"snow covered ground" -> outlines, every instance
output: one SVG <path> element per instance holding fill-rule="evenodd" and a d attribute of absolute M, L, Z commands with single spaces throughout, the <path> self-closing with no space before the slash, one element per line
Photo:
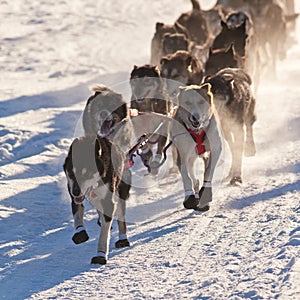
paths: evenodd
<path fill-rule="evenodd" d="M 91 238 L 87 243 L 75 246 L 71 240 L 73 233 L 73 223 L 62 165 L 68 147 L 76 131 L 91 86 L 95 83 L 107 84 L 127 95 L 129 74 L 134 64 L 143 64 L 149 62 L 150 44 L 156 20 L 171 23 L 184 11 L 188 11 L 191 6 L 189 0 L 138 0 L 90 1 L 71 0 L 51 1 L 22 0 L 0 2 L 1 19 L 0 38 L 0 227 L 0 299 L 233 299 L 300 299 L 300 293 L 300 100 L 300 23 L 297 32 L 298 44 L 290 48 L 287 58 L 279 64 L 277 81 L 265 82 L 259 91 L 257 102 L 258 120 L 254 126 L 258 152 L 254 158 L 245 158 L 243 187 L 230 187 L 225 184 L 218 185 L 215 191 L 215 198 L 210 211 L 200 214 L 184 210 L 182 206 L 183 192 L 179 176 L 161 176 L 159 180 L 148 183 L 151 189 L 134 187 L 128 205 L 128 232 L 131 248 L 114 249 L 113 244 L 117 237 L 116 226 L 113 226 L 110 257 L 107 266 L 90 266 L 90 259 L 95 254 L 98 232 L 96 211 L 86 202 L 86 226 Z"/>

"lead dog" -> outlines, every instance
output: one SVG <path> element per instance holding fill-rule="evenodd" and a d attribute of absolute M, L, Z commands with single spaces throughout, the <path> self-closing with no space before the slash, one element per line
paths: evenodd
<path fill-rule="evenodd" d="M 125 210 L 125 201 L 129 195 L 129 185 L 121 180 L 124 166 L 124 156 L 120 150 L 107 139 L 102 137 L 84 136 L 74 140 L 69 149 L 63 168 L 67 179 L 67 183 L 69 194 L 72 200 L 72 210 L 76 232 L 73 236 L 72 240 L 77 244 L 84 242 L 89 238 L 84 226 L 83 218 L 84 210 L 83 201 L 88 198 L 98 212 L 101 229 L 99 237 L 97 250 L 98 254 L 90 260 L 92 264 L 106 264 L 108 255 L 110 234 L 111 227 L 116 208 L 118 205 L 118 221 L 119 235 L 120 239 L 116 243 L 117 248 L 129 246 L 129 242 L 126 233 Z M 114 197 L 117 192 L 119 197 L 118 203 L 115 202 Z"/>
<path fill-rule="evenodd" d="M 215 105 L 221 120 L 224 136 L 228 143 L 232 154 L 232 162 L 229 176 L 230 178 L 230 184 L 242 183 L 242 161 L 243 151 L 246 156 L 252 156 L 256 153 L 253 135 L 253 125 L 256 120 L 255 105 L 255 99 L 250 89 L 251 81 L 249 75 L 240 69 L 224 68 L 214 75 L 208 76 L 204 81 L 212 85 L 212 91 L 214 95 Z"/>
<path fill-rule="evenodd" d="M 88 136 L 96 137 L 97 135 L 108 138 L 113 144 L 120 148 L 123 153 L 127 153 L 131 146 L 131 142 L 133 131 L 133 126 L 129 114 L 129 110 L 126 102 L 121 94 L 117 93 L 105 85 L 97 85 L 93 88 L 94 94 L 88 98 L 83 114 L 82 121 L 85 135 Z M 132 175 L 129 162 L 125 162 L 125 168 L 122 174 L 122 181 L 128 183 L 128 188 L 130 190 Z M 129 197 L 129 192 L 127 198 Z"/>
<path fill-rule="evenodd" d="M 215 169 L 222 150 L 222 143 L 216 114 L 213 102 L 213 96 L 210 90 L 210 84 L 206 84 L 199 86 L 194 85 L 181 87 L 178 97 L 178 108 L 172 122 L 171 131 L 171 138 L 178 151 L 178 157 L 177 162 L 182 178 L 185 194 L 185 198 L 183 204 L 186 209 L 193 209 L 199 211 L 205 211 L 209 209 L 209 204 L 212 200 L 212 181 Z M 199 178 L 195 177 L 194 168 L 197 157 L 203 157 L 205 166 L 204 169 L 203 186 L 199 189 Z"/>

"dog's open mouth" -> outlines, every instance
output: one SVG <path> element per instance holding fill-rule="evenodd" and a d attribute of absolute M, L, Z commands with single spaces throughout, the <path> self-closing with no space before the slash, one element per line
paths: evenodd
<path fill-rule="evenodd" d="M 111 119 L 107 119 L 102 122 L 101 121 L 100 128 L 100 134 L 101 136 L 105 136 L 109 135 L 111 131 L 115 124 L 115 122 L 114 118 L 109 118 Z"/>
<path fill-rule="evenodd" d="M 199 128 L 201 124 L 199 121 L 191 121 L 191 125 L 195 128 Z"/>
<path fill-rule="evenodd" d="M 201 125 L 201 124 L 200 120 L 196 119 L 193 115 L 190 115 L 189 118 L 189 120 L 193 128 L 194 127 L 196 129 L 198 129 Z"/>

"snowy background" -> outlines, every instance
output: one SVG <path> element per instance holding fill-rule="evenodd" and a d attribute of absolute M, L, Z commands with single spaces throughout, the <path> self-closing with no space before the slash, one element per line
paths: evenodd
<path fill-rule="evenodd" d="M 80 119 L 86 100 L 91 93 L 90 87 L 97 83 L 107 84 L 116 89 L 126 91 L 130 71 L 134 64 L 141 65 L 149 62 L 150 44 L 156 21 L 171 23 L 183 12 L 190 10 L 190 0 L 116 0 L 112 1 L 70 0 L 24 0 L 0 1 L 0 180 L 0 299 L 242 299 L 300 299 L 300 107 L 300 23 L 297 29 L 298 44 L 290 48 L 286 59 L 278 64 L 278 79 L 271 82 L 265 80 L 259 91 L 257 102 L 258 120 L 255 124 L 254 131 L 258 151 L 255 157 L 245 159 L 243 187 L 230 187 L 225 184 L 217 186 L 210 211 L 200 214 L 182 209 L 183 193 L 180 176 L 166 176 L 150 183 L 151 189 L 133 188 L 128 204 L 128 232 L 131 248 L 114 249 L 113 244 L 117 237 L 116 226 L 113 227 L 110 256 L 107 266 L 90 265 L 90 259 L 95 254 L 99 228 L 95 211 L 87 202 L 85 220 L 91 240 L 78 246 L 72 243 L 73 221 L 62 165 Z"/>

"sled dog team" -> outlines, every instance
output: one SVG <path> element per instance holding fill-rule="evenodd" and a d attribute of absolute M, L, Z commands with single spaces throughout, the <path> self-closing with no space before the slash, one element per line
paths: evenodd
<path fill-rule="evenodd" d="M 255 96 L 261 76 L 266 76 L 268 70 L 274 71 L 276 59 L 285 55 L 286 44 L 292 31 L 290 23 L 298 16 L 287 15 L 283 7 L 273 1 L 242 1 L 244 5 L 238 6 L 236 1 L 219 1 L 215 8 L 203 12 L 197 0 L 191 0 L 193 7 L 191 11 L 182 14 L 173 25 L 157 24 L 151 47 L 151 64 L 133 67 L 130 76 L 131 95 L 130 105 L 126 102 L 122 95 L 103 85 L 96 85 L 93 90 L 94 94 L 88 99 L 83 114 L 84 136 L 75 138 L 70 147 L 63 167 L 67 180 L 68 191 L 70 195 L 75 229 L 72 239 L 76 245 L 87 241 L 89 237 L 84 226 L 84 211 L 83 200 L 88 199 L 97 210 L 101 227 L 96 256 L 91 259 L 92 264 L 106 264 L 108 256 L 110 235 L 113 218 L 117 216 L 119 239 L 114 245 L 118 248 L 130 246 L 127 236 L 125 215 L 126 201 L 129 197 L 132 177 L 132 167 L 137 155 L 151 175 L 157 175 L 161 166 L 165 163 L 167 152 L 172 151 L 173 165 L 169 172 L 180 172 L 184 189 L 184 208 L 199 211 L 208 211 L 213 198 L 212 183 L 215 170 L 222 151 L 222 137 L 226 141 L 231 152 L 231 166 L 228 178 L 231 185 L 242 184 L 242 166 L 243 156 L 254 156 L 256 151 L 253 135 L 253 125 L 256 120 L 255 107 Z M 195 162 L 199 156 L 204 160 L 203 181 L 199 179 L 194 169 Z M 261 28 L 269 28 L 275 19 L 282 34 L 278 40 L 271 29 L 267 34 Z M 270 47 L 278 52 L 270 54 Z M 258 14 L 257 5 L 261 8 Z"/>

